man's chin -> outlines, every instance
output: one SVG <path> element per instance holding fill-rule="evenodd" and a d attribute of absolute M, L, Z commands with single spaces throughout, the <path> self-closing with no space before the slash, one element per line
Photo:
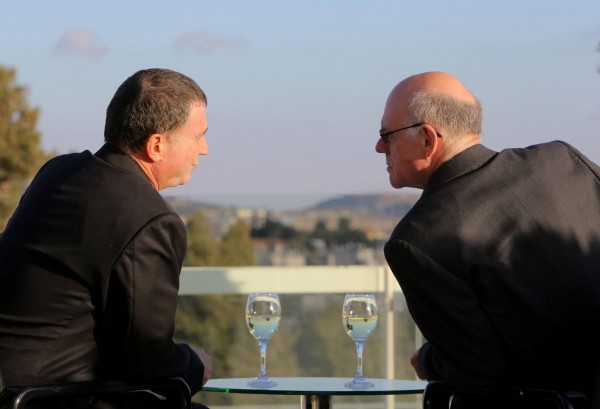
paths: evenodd
<path fill-rule="evenodd" d="M 405 187 L 403 184 L 395 180 L 390 177 L 390 184 L 393 188 L 398 189 Z"/>
<path fill-rule="evenodd" d="M 191 180 L 192 176 L 192 172 L 191 171 L 187 174 L 182 176 L 180 180 L 180 185 L 183 185 L 187 183 Z"/>

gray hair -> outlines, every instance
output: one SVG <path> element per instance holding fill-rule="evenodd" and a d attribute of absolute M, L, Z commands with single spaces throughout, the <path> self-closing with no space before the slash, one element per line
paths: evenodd
<path fill-rule="evenodd" d="M 480 135 L 482 131 L 482 118 L 483 116 L 481 104 L 475 97 L 475 104 L 455 99 L 448 95 L 433 91 L 427 90 L 423 90 L 415 93 L 409 105 L 409 114 L 412 118 L 412 122 L 419 122 L 428 123 L 437 126 L 440 133 L 450 142 L 463 135 L 468 134 L 473 134 Z M 413 135 L 418 132 L 418 128 L 413 131 Z"/>

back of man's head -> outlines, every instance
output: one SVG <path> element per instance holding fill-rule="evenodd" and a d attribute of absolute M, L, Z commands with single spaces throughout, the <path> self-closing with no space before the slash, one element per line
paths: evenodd
<path fill-rule="evenodd" d="M 152 69 L 140 70 L 123 82 L 116 92 L 107 108 L 104 134 L 106 142 L 123 152 L 129 154 L 134 152 L 141 148 L 148 137 L 153 134 L 158 133 L 168 135 L 185 123 L 194 104 L 207 104 L 206 96 L 200 87 L 190 78 L 180 73 L 170 70 L 156 68 Z"/>
<path fill-rule="evenodd" d="M 452 145 L 456 140 L 465 135 L 481 135 L 482 129 L 482 108 L 478 100 L 474 97 L 474 102 L 458 99 L 450 94 L 435 91 L 435 90 L 426 89 L 415 92 L 412 96 L 408 109 L 409 115 L 413 118 L 408 122 L 415 123 L 420 122 L 435 125 L 444 136 L 448 145 Z"/>

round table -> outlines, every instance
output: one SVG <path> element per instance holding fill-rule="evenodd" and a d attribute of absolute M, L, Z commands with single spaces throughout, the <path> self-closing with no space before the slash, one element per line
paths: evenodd
<path fill-rule="evenodd" d="M 343 385 L 352 379 L 348 378 L 320 377 L 277 377 L 279 378 L 269 378 L 278 383 L 275 387 L 267 388 L 256 388 L 247 385 L 255 378 L 234 378 L 212 379 L 205 384 L 202 390 L 209 392 L 259 394 L 296 395 L 300 395 L 301 407 L 315 409 L 329 409 L 331 405 L 331 396 L 336 395 L 389 395 L 418 394 L 423 392 L 427 382 L 410 380 L 382 379 L 368 378 L 375 386 L 368 389 L 351 389 Z"/>

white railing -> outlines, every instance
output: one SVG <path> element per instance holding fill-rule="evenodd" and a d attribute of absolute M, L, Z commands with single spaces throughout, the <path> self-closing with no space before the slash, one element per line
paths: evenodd
<path fill-rule="evenodd" d="M 282 294 L 339 294 L 357 292 L 379 294 L 380 318 L 385 319 L 384 350 L 384 371 L 386 379 L 394 379 L 394 293 L 402 292 L 395 278 L 387 266 L 373 265 L 369 266 L 259 266 L 237 267 L 184 267 L 182 271 L 179 295 L 236 294 L 246 294 L 254 292 L 270 292 Z M 386 402 L 386 408 L 394 408 L 394 397 L 389 395 Z M 419 330 L 414 332 L 417 334 L 416 345 L 420 345 L 422 340 Z"/>
<path fill-rule="evenodd" d="M 245 294 L 253 292 L 271 292 L 283 294 L 368 292 L 373 293 L 401 292 L 400 288 L 392 274 L 386 266 L 375 266 L 260 266 L 238 267 L 210 267 L 206 268 L 192 267 L 184 267 L 182 271 L 180 289 L 180 295 L 205 294 Z"/>

